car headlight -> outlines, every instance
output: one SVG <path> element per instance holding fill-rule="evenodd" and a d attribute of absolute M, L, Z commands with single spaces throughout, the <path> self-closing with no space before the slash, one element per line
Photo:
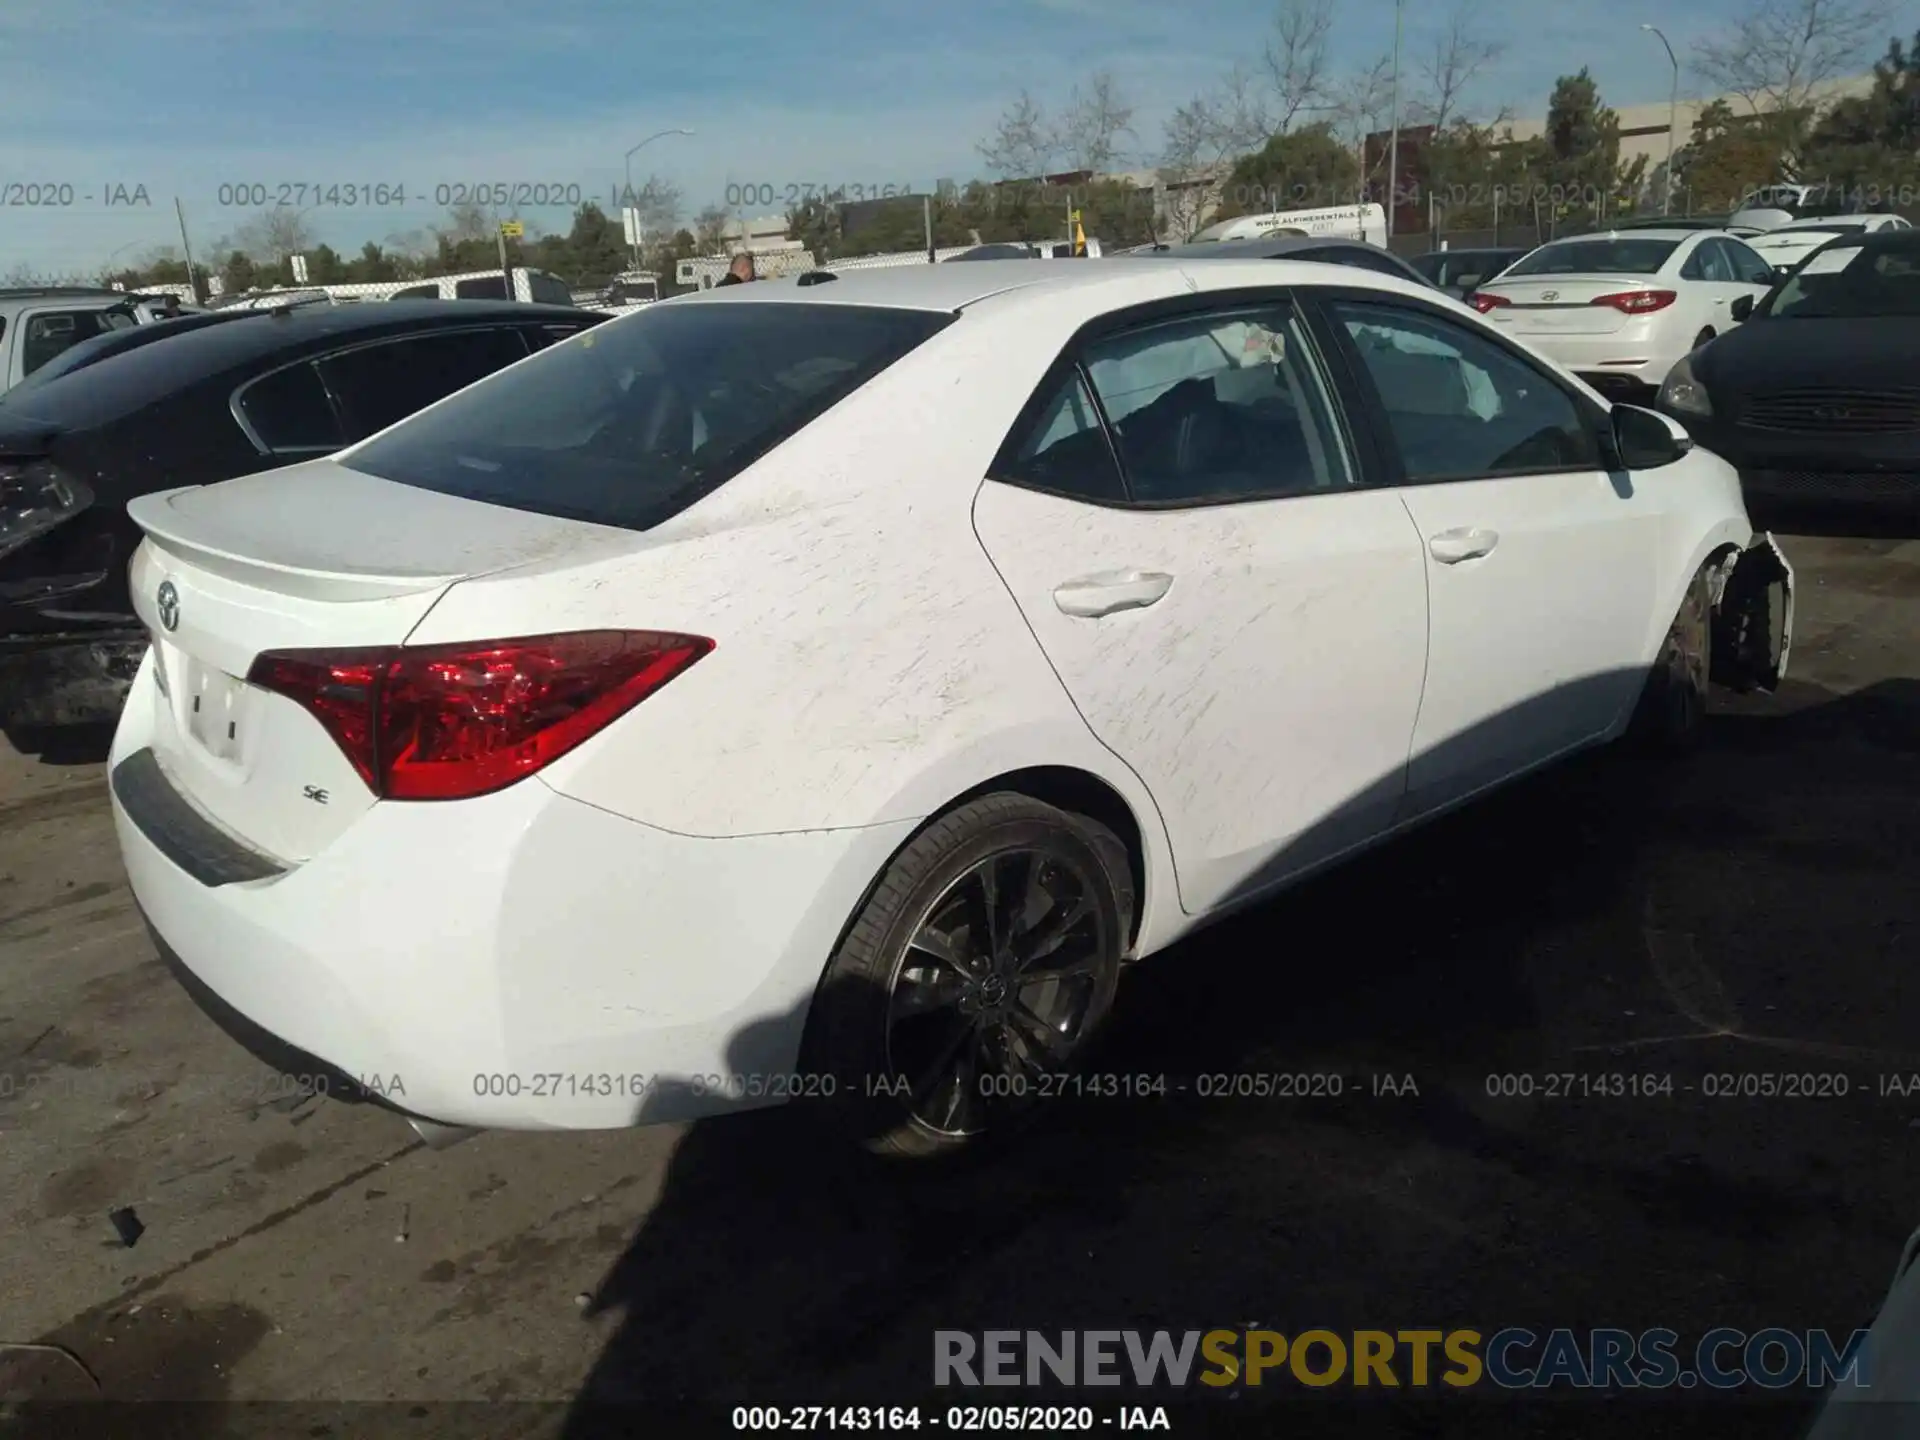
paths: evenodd
<path fill-rule="evenodd" d="M 1696 377 L 1689 357 L 1683 357 L 1672 368 L 1661 387 L 1656 402 L 1659 408 L 1683 415 L 1710 417 L 1713 412 L 1706 388 Z"/>
<path fill-rule="evenodd" d="M 90 506 L 94 497 L 88 485 L 45 460 L 14 462 L 0 460 L 0 557 L 13 552 Z"/>

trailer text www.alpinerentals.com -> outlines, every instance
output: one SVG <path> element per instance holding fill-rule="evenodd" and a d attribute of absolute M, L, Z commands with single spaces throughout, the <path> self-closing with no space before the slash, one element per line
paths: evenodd
<path fill-rule="evenodd" d="M 1473 1329 L 1307 1330 L 1291 1335 L 1266 1329 L 1032 1331 L 935 1331 L 934 1380 L 937 1387 L 1131 1386 L 1140 1389 L 1285 1385 L 1312 1387 L 1453 1388 L 1693 1389 L 1871 1387 L 1865 1329 L 1837 1339 L 1826 1330 L 1711 1329 L 1689 1344 L 1674 1330 L 1504 1328 L 1488 1333 Z"/>

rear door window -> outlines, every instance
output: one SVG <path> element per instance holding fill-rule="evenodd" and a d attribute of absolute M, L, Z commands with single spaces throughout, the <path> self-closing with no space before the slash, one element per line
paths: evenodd
<path fill-rule="evenodd" d="M 492 299 L 503 300 L 509 298 L 504 277 L 496 275 L 485 277 L 461 280 L 455 283 L 455 299 Z"/>
<path fill-rule="evenodd" d="M 571 290 L 555 277 L 540 271 L 528 271 L 527 276 L 530 296 L 533 302 L 569 306 L 573 303 Z"/>
<path fill-rule="evenodd" d="M 344 413 L 350 439 L 362 439 L 528 355 L 528 349 L 517 328 L 499 328 L 448 331 L 412 336 L 342 352 L 320 362 L 321 374 Z"/>
<path fill-rule="evenodd" d="M 947 313 L 823 303 L 661 304 L 540 354 L 533 362 L 486 382 L 341 458 L 351 468 L 427 489 L 541 513 L 636 529 L 656 526 L 728 480 L 954 320 Z"/>
<path fill-rule="evenodd" d="M 22 335 L 22 375 L 30 374 L 77 344 L 116 328 L 111 321 L 115 312 L 97 309 L 35 312 L 26 318 Z"/>
<path fill-rule="evenodd" d="M 343 433 L 329 396 L 313 364 L 301 363 L 275 372 L 243 386 L 235 396 L 234 409 L 257 448 L 276 453 L 295 451 L 329 452 L 344 443 Z"/>

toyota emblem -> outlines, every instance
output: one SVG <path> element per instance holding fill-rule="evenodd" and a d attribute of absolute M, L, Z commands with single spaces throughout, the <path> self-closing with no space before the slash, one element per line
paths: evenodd
<path fill-rule="evenodd" d="M 171 632 L 177 630 L 180 609 L 178 591 L 171 580 L 162 582 L 157 591 L 156 600 L 159 618 L 165 629 Z"/>

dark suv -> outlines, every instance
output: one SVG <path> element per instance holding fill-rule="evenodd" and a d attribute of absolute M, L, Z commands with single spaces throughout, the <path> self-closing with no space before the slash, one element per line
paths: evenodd
<path fill-rule="evenodd" d="M 334 452 L 542 348 L 611 318 L 579 309 L 508 302 L 435 300 L 341 307 L 319 305 L 192 316 L 100 336 L 74 349 L 0 400 L 0 726 L 10 734 L 113 719 L 148 641 L 133 612 L 127 589 L 127 565 L 141 534 L 125 512 L 128 500 L 153 491 L 208 484 Z"/>

